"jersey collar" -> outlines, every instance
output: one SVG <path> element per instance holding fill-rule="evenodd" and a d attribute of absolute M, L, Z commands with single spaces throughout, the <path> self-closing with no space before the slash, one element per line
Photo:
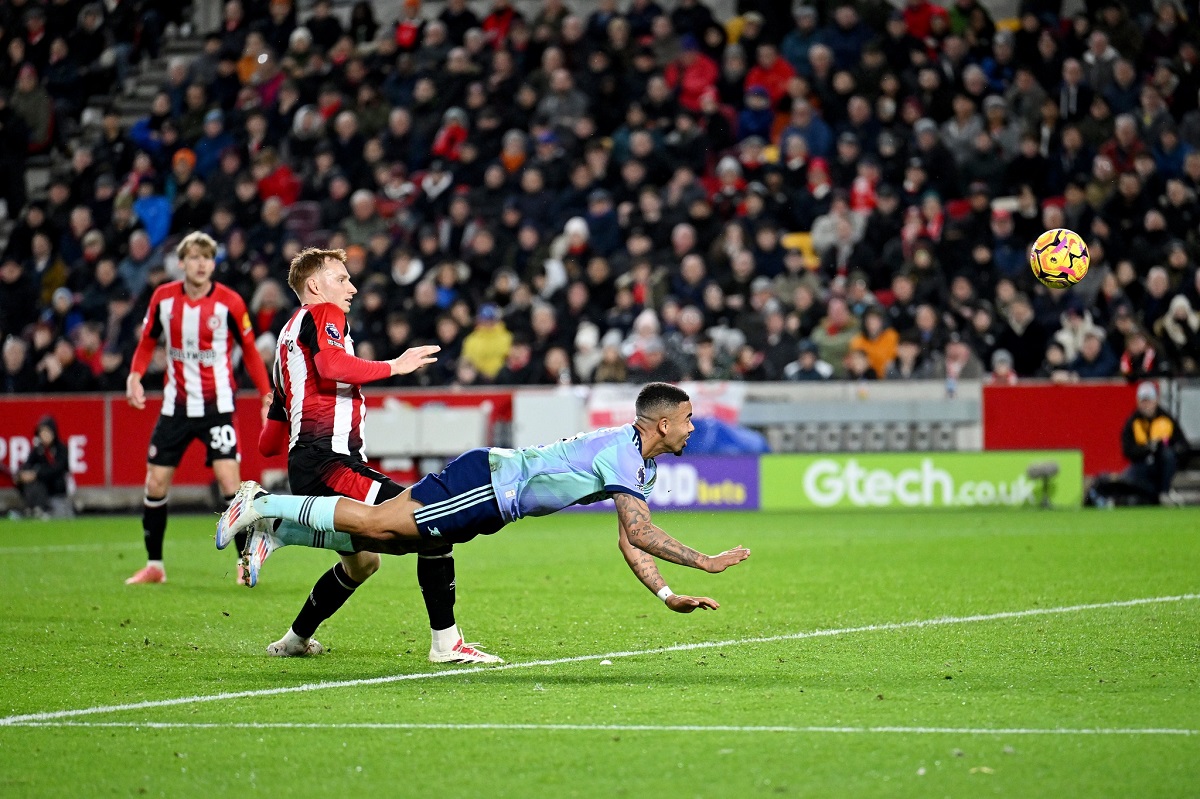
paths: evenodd
<path fill-rule="evenodd" d="M 642 443 L 640 432 L 636 426 L 637 425 L 631 425 L 633 436 L 633 442 L 637 449 L 639 457 L 643 459 L 644 462 L 648 462 L 652 459 L 645 458 L 641 453 Z"/>

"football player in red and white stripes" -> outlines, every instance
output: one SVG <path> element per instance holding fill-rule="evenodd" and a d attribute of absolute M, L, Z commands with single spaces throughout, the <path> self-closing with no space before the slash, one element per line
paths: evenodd
<path fill-rule="evenodd" d="M 346 315 L 357 292 L 346 269 L 344 250 L 306 249 L 291 262 L 288 282 L 302 303 L 280 333 L 274 372 L 275 393 L 259 443 L 260 452 L 269 456 L 287 449 L 290 488 L 297 494 L 347 497 L 376 505 L 401 494 L 403 487 L 366 465 L 364 458 L 364 402 L 360 385 L 411 372 L 434 361 L 438 346 L 413 347 L 391 361 L 368 361 L 355 356 Z M 266 647 L 271 656 L 299 656 L 321 653 L 324 648 L 312 637 L 318 626 L 346 602 L 358 586 L 380 567 L 379 555 L 368 552 L 339 552 L 340 560 L 318 580 L 284 637 Z M 435 662 L 480 663 L 503 662 L 465 641 L 455 621 L 455 570 L 451 545 L 418 553 L 417 574 L 430 622 L 432 642 L 428 658 Z"/>
<path fill-rule="evenodd" d="M 181 240 L 176 250 L 185 278 L 160 285 L 153 293 L 126 384 L 126 398 L 132 407 L 143 410 L 146 404 L 142 378 L 159 342 L 165 348 L 168 362 L 163 391 L 163 406 L 148 447 L 143 516 L 144 539 L 148 558 L 147 565 L 125 581 L 129 584 L 166 582 L 162 550 L 168 512 L 168 494 L 176 467 L 193 440 L 200 440 L 206 448 L 206 464 L 211 467 L 223 496 L 233 497 L 240 483 L 238 439 L 233 417 L 237 389 L 231 357 L 233 344 L 241 347 L 244 366 L 264 400 L 264 406 L 269 403 L 270 385 L 264 363 L 256 348 L 254 331 L 244 301 L 235 291 L 213 281 L 217 243 L 203 232 L 193 232 Z"/>

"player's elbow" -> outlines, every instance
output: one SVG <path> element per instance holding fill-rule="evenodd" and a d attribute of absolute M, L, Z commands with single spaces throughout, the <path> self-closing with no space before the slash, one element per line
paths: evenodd
<path fill-rule="evenodd" d="M 287 433 L 286 427 L 282 424 L 273 420 L 268 420 L 259 437 L 258 444 L 258 450 L 263 457 L 272 457 L 282 454 L 286 451 Z"/>
<path fill-rule="evenodd" d="M 622 530 L 622 532 L 618 539 L 618 545 L 619 549 L 624 556 L 627 556 L 638 551 L 636 547 L 634 547 L 627 537 Z"/>

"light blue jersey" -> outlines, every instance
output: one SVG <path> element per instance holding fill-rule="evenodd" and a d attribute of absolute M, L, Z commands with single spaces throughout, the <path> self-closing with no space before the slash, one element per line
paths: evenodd
<path fill-rule="evenodd" d="M 510 522 L 525 516 L 540 516 L 553 513 L 574 504 L 591 504 L 616 493 L 627 493 L 643 499 L 648 498 L 656 478 L 655 460 L 642 458 L 640 435 L 632 423 L 621 427 L 605 428 L 546 445 L 517 450 L 494 448 L 488 450 L 491 481 L 503 520 Z"/>

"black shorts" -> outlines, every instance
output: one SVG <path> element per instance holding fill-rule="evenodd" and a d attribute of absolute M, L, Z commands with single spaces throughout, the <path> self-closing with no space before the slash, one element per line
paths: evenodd
<path fill-rule="evenodd" d="M 206 465 L 211 467 L 215 460 L 230 459 L 240 461 L 237 430 L 231 413 L 220 413 L 199 417 L 173 416 L 160 416 L 153 431 L 148 451 L 148 463 L 159 466 L 177 467 L 193 440 L 200 440 L 206 448 Z"/>
<path fill-rule="evenodd" d="M 370 505 L 378 505 L 401 494 L 404 489 L 389 477 L 372 469 L 355 457 L 307 447 L 296 447 L 289 452 L 288 463 L 289 483 L 293 494 L 301 496 L 338 496 L 358 500 Z M 339 552 L 339 555 L 353 556 L 354 552 Z"/>
<path fill-rule="evenodd" d="M 385 475 L 372 469 L 355 457 L 309 447 L 296 447 L 290 451 L 288 459 L 289 484 L 294 494 L 304 496 L 340 496 L 358 500 L 371 505 L 377 505 L 402 493 L 404 488 Z"/>

